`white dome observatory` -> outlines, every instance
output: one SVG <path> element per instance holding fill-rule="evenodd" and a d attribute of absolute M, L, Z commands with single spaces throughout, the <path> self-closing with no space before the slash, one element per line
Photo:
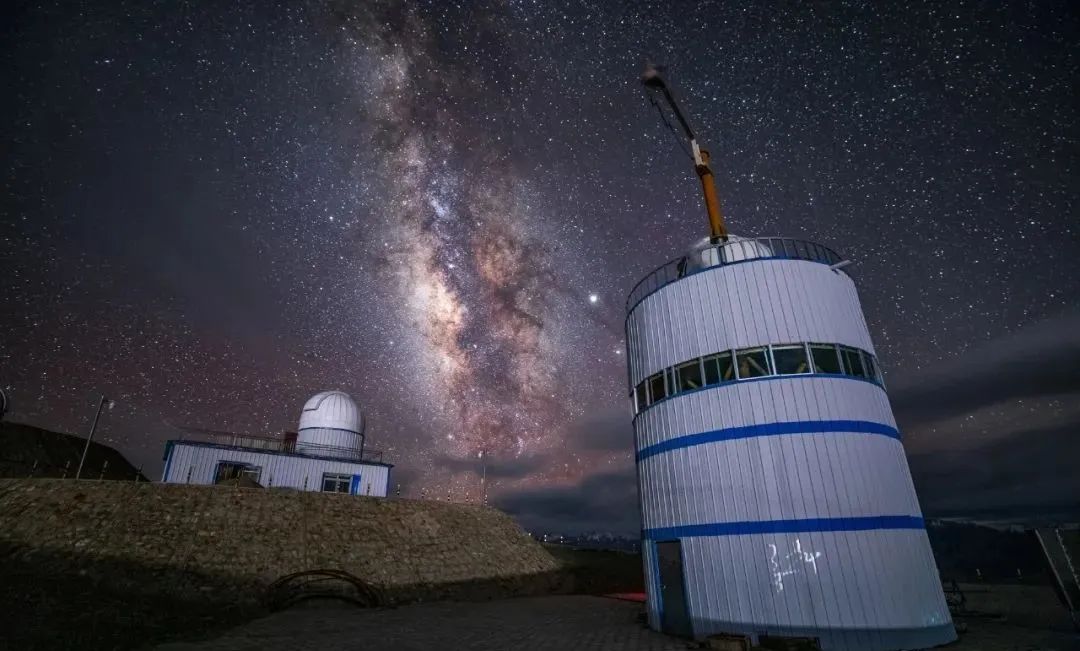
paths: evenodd
<path fill-rule="evenodd" d="M 313 455 L 334 451 L 354 450 L 358 458 L 363 452 L 365 420 L 356 402 L 347 394 L 341 391 L 325 391 L 312 396 L 303 407 L 299 423 L 296 448 L 298 452 Z"/>

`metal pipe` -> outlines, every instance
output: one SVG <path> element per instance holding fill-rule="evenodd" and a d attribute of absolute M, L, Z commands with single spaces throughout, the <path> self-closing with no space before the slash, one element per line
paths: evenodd
<path fill-rule="evenodd" d="M 82 453 L 75 477 L 77 479 L 81 478 L 81 473 L 88 451 L 91 442 L 97 427 L 102 410 L 108 399 L 103 393 L 100 398 L 94 419 Z"/>

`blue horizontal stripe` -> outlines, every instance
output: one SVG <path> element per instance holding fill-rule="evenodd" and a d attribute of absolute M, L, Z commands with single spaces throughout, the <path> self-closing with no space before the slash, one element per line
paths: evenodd
<path fill-rule="evenodd" d="M 677 539 L 689 537 L 703 537 L 779 533 L 831 532 L 902 529 L 925 529 L 924 518 L 916 516 L 889 515 L 879 516 L 824 518 L 708 523 L 646 529 L 642 531 L 643 539 L 656 541 Z"/>
<path fill-rule="evenodd" d="M 823 420 L 819 421 L 794 421 L 752 425 L 714 430 L 672 438 L 646 447 L 639 451 L 636 456 L 638 462 L 655 455 L 674 450 L 714 442 L 768 436 L 791 434 L 862 433 L 881 435 L 900 440 L 900 433 L 894 428 L 884 424 L 867 421 L 849 420 Z"/>

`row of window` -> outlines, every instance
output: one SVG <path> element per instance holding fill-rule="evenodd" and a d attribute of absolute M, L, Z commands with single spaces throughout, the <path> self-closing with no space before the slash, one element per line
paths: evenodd
<path fill-rule="evenodd" d="M 684 362 L 654 374 L 638 384 L 633 393 L 636 412 L 668 397 L 681 393 L 719 384 L 769 376 L 811 374 L 846 375 L 868 380 L 881 384 L 882 380 L 875 357 L 870 353 L 851 347 L 834 344 L 812 343 L 794 343 L 749 348 L 722 352 Z"/>
<path fill-rule="evenodd" d="M 247 478 L 256 483 L 260 482 L 262 468 L 245 463 L 223 461 L 218 463 L 215 475 L 215 485 Z M 321 492 L 351 493 L 352 474 L 323 473 Z M 366 488 L 365 494 L 370 494 L 370 482 Z"/>

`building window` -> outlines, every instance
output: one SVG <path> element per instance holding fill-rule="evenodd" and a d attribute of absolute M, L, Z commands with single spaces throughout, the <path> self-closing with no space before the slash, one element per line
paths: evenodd
<path fill-rule="evenodd" d="M 218 464 L 215 475 L 215 484 L 246 479 L 258 484 L 261 474 L 261 468 L 248 464 L 240 462 L 221 461 Z"/>
<path fill-rule="evenodd" d="M 777 374 L 782 375 L 788 375 L 809 373 L 810 370 L 805 347 L 801 344 L 790 345 L 774 346 L 772 350 L 775 369 Z"/>
<path fill-rule="evenodd" d="M 862 357 L 868 378 L 880 383 L 881 379 L 873 355 L 863 352 Z"/>
<path fill-rule="evenodd" d="M 738 369 L 738 379 L 744 379 L 760 377 L 771 375 L 770 370 L 767 349 L 763 347 L 744 349 L 736 352 L 737 365 Z"/>
<path fill-rule="evenodd" d="M 738 380 L 751 379 L 777 375 L 781 376 L 802 374 L 845 375 L 866 379 L 881 385 L 881 375 L 875 357 L 870 353 L 851 347 L 820 343 L 792 343 L 742 349 L 734 352 L 727 351 L 687 361 L 660 371 L 640 382 L 631 394 L 638 413 L 659 401 L 685 392 Z"/>
<path fill-rule="evenodd" d="M 676 374 L 678 382 L 677 386 L 679 391 L 686 391 L 701 388 L 703 385 L 700 361 L 694 359 L 694 361 L 682 364 L 676 367 Z"/>
<path fill-rule="evenodd" d="M 665 398 L 667 394 L 666 393 L 664 379 L 664 372 L 656 373 L 648 379 L 650 394 L 650 400 L 649 405 Z"/>
<path fill-rule="evenodd" d="M 642 381 L 636 388 L 635 392 L 636 394 L 636 401 L 637 409 L 640 410 L 648 406 L 646 381 Z"/>
<path fill-rule="evenodd" d="M 842 370 L 836 346 L 824 344 L 811 344 L 810 347 L 816 373 L 829 374 L 841 374 Z"/>
<path fill-rule="evenodd" d="M 713 385 L 722 382 L 730 381 L 735 379 L 734 365 L 732 361 L 732 354 L 728 351 L 704 358 L 705 376 L 706 385 Z"/>
<path fill-rule="evenodd" d="M 863 366 L 860 351 L 856 349 L 841 346 L 840 350 L 844 365 L 845 372 L 850 375 L 863 378 L 867 377 L 866 372 Z"/>
<path fill-rule="evenodd" d="M 343 493 L 349 494 L 352 476 L 345 474 L 341 474 L 323 473 L 322 492 Z"/>

